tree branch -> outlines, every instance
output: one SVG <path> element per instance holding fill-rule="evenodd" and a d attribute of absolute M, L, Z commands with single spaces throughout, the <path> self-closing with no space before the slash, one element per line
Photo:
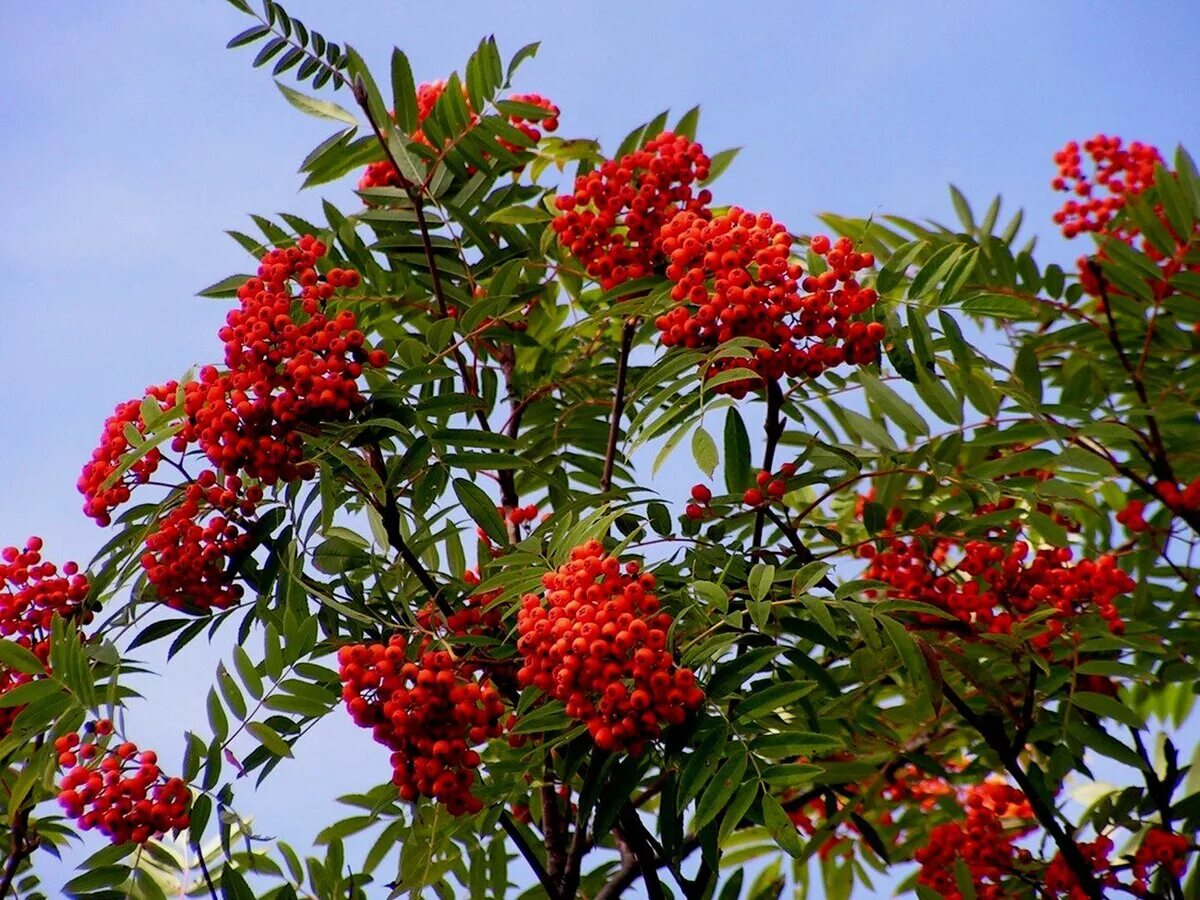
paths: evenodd
<path fill-rule="evenodd" d="M 634 853 L 646 887 L 649 900 L 665 900 L 665 895 L 657 870 L 659 866 L 658 859 L 648 840 L 648 834 L 636 810 L 627 803 L 623 808 L 619 817 L 622 827 L 622 833 Z"/>
<path fill-rule="evenodd" d="M 1145 781 L 1147 789 L 1159 812 L 1161 828 L 1168 833 L 1173 833 L 1170 792 L 1167 786 L 1159 777 L 1139 732 L 1136 728 L 1129 727 L 1137 753 L 1143 763 Z M 1179 878 L 1175 876 L 1168 866 L 1161 866 L 1162 877 L 1166 880 L 1172 900 L 1185 900 Z"/>
<path fill-rule="evenodd" d="M 219 896 L 204 858 L 203 851 L 198 842 L 192 845 L 197 857 L 203 878 L 209 893 L 213 900 L 218 900 Z"/>
<path fill-rule="evenodd" d="M 31 838 L 29 834 L 29 819 L 32 807 L 26 803 L 16 814 L 11 831 L 11 843 L 10 852 L 0 876 L 0 900 L 8 896 L 21 866 L 34 852 L 39 842 L 36 836 Z"/>
<path fill-rule="evenodd" d="M 508 810 L 501 810 L 500 823 L 527 863 L 550 898 L 556 900 L 560 897 L 558 886 L 551 877 L 517 825 Z"/>
<path fill-rule="evenodd" d="M 1020 764 L 1017 756 L 1019 749 L 1009 742 L 1003 728 L 980 718 L 949 684 L 943 684 L 943 693 L 955 709 L 998 755 L 1005 768 L 1026 796 L 1041 825 L 1058 847 L 1083 892 L 1093 900 L 1103 900 L 1103 895 L 1090 865 L 1077 844 L 1065 831 L 1059 821 L 1056 810 L 1044 800 Z"/>
<path fill-rule="evenodd" d="M 602 492 L 608 491 L 611 486 L 616 450 L 620 435 L 620 426 L 625 404 L 626 383 L 628 374 L 628 362 L 637 326 L 637 319 L 631 318 L 625 322 L 617 362 L 617 373 L 614 399 L 610 419 L 608 437 L 600 486 Z"/>
<path fill-rule="evenodd" d="M 762 470 L 769 474 L 774 466 L 774 457 L 779 440 L 785 430 L 781 415 L 783 397 L 781 389 L 777 381 L 768 379 L 766 397 L 766 415 L 764 424 L 765 442 Z M 752 550 L 757 556 L 761 546 L 766 517 L 765 498 L 764 503 L 759 506 L 755 516 L 752 545 Z"/>

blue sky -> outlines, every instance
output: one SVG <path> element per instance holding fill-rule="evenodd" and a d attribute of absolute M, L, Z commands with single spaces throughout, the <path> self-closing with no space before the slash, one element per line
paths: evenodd
<path fill-rule="evenodd" d="M 780 2 L 433 3 L 292 1 L 287 9 L 333 39 L 348 40 L 380 67 L 393 43 L 407 51 L 418 79 L 429 81 L 461 65 L 482 34 L 494 33 L 507 54 L 530 40 L 543 40 L 542 52 L 523 68 L 518 88 L 550 95 L 562 108 L 562 135 L 600 137 L 610 149 L 633 126 L 665 108 L 705 107 L 699 136 L 707 148 L 745 147 L 717 188 L 718 200 L 770 211 L 797 231 L 813 230 L 818 210 L 952 218 L 945 185 L 953 181 L 980 207 L 998 191 L 1044 235 L 1042 258 L 1075 256 L 1051 234 L 1050 154 L 1066 140 L 1104 131 L 1169 147 L 1180 141 L 1200 153 L 1200 124 L 1192 70 L 1200 8 L 1195 2 L 824 3 Z M 7 283 L 0 309 L 0 408 L 5 418 L 0 450 L 0 546 L 40 533 L 52 558 L 87 560 L 105 537 L 81 515 L 74 481 L 113 405 L 216 355 L 215 332 L 226 306 L 193 297 L 194 290 L 247 266 L 245 256 L 221 231 L 245 226 L 247 212 L 312 212 L 323 194 L 346 206 L 353 200 L 345 184 L 300 196 L 296 164 L 329 130 L 286 106 L 265 72 L 250 69 L 251 51 L 225 52 L 224 41 L 250 23 L 226 3 L 112 4 L 64 0 L 54 4 L 17 4 L 4 12 L 0 108 L 0 260 Z M 362 767 L 385 768 L 385 753 L 339 722 L 322 724 L 326 741 L 338 741 L 340 767 L 315 752 L 278 771 L 258 795 L 244 794 L 264 829 L 305 845 L 328 814 L 330 797 L 363 786 Z M 182 728 L 204 725 L 202 686 L 224 648 L 195 648 L 181 657 L 190 677 L 144 678 L 139 687 L 156 706 L 131 719 L 133 737 L 177 756 Z M 679 469 L 662 478 L 689 478 Z"/>

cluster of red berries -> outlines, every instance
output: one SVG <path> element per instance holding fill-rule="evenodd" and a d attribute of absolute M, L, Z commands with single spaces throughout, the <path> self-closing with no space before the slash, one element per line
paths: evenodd
<path fill-rule="evenodd" d="M 932 889 L 947 900 L 963 900 L 964 895 L 959 889 L 956 877 L 956 860 L 962 860 L 971 876 L 975 896 L 981 900 L 1002 900 L 1012 895 L 1005 883 L 1015 870 L 1018 860 L 1028 861 L 1029 853 L 1015 847 L 1015 841 L 1033 828 L 1034 817 L 1025 796 L 1017 789 L 999 781 L 990 780 L 968 790 L 964 799 L 965 821 L 939 824 L 930 831 L 929 843 L 915 852 L 914 859 L 919 865 L 917 883 Z"/>
<path fill-rule="evenodd" d="M 1052 859 L 1043 876 L 1043 885 L 1050 897 L 1065 897 L 1071 900 L 1087 900 L 1091 895 L 1081 886 L 1075 873 L 1067 862 L 1060 850 Z M 1078 848 L 1100 885 L 1105 888 L 1113 888 L 1118 886 L 1117 876 L 1112 870 L 1109 858 L 1114 846 L 1113 841 L 1104 835 L 1100 835 L 1093 841 L 1077 843 Z"/>
<path fill-rule="evenodd" d="M 507 521 L 516 526 L 531 522 L 537 518 L 539 510 L 537 504 L 530 504 L 523 507 L 516 507 L 508 508 L 499 506 L 498 511 Z"/>
<path fill-rule="evenodd" d="M 483 804 L 472 792 L 481 758 L 475 747 L 501 735 L 504 707 L 500 694 L 487 678 L 477 679 L 470 669 L 446 650 L 420 649 L 414 661 L 407 658 L 408 643 L 401 635 L 394 635 L 387 644 L 355 645 L 341 648 L 338 653 L 343 700 L 352 719 L 359 726 L 372 729 L 375 740 L 391 749 L 392 779 L 402 799 L 412 803 L 425 796 L 443 804 L 452 815 L 477 814 Z"/>
<path fill-rule="evenodd" d="M 261 496 L 261 488 L 254 485 L 243 493 L 238 476 L 227 476 L 224 485 L 218 484 L 215 473 L 206 471 L 184 489 L 182 502 L 164 516 L 155 532 L 148 536 L 141 564 L 159 599 L 174 609 L 192 608 L 201 611 L 229 608 L 243 596 L 242 585 L 234 583 L 233 573 L 227 569 L 228 559 L 249 549 L 251 538 L 233 519 L 239 514 L 251 514 Z"/>
<path fill-rule="evenodd" d="M 1122 510 L 1118 511 L 1115 517 L 1117 522 L 1125 526 L 1130 532 L 1139 533 L 1149 530 L 1150 526 L 1144 516 L 1146 505 L 1144 501 L 1137 499 L 1131 499 Z"/>
<path fill-rule="evenodd" d="M 1179 515 L 1200 511 L 1200 478 L 1196 478 L 1182 488 L 1178 484 L 1168 481 L 1161 481 L 1155 484 L 1154 494 L 1172 514 Z M 1132 533 L 1140 533 L 1149 530 L 1150 526 L 1145 517 L 1146 501 L 1132 498 L 1116 515 L 1116 520 Z"/>
<path fill-rule="evenodd" d="M 158 765 L 154 751 L 139 752 L 136 743 L 125 742 L 102 753 L 93 737 L 106 737 L 112 733 L 111 723 L 105 719 L 95 723 L 86 741 L 76 732 L 58 738 L 55 743 L 60 767 L 68 770 L 61 779 L 58 800 L 68 816 L 75 818 L 83 830 L 98 829 L 115 844 L 141 843 L 189 827 L 190 790 L 182 779 L 166 777 Z"/>
<path fill-rule="evenodd" d="M 0 551 L 0 637 L 13 641 L 31 652 L 49 670 L 49 635 L 54 615 L 83 624 L 90 622 L 94 613 L 85 605 L 90 584 L 74 562 L 66 562 L 61 569 L 41 557 L 43 539 L 35 536 L 28 539 L 23 548 L 9 546 Z M 17 687 L 37 679 L 42 675 L 0 666 L 0 697 Z M 8 734 L 14 720 L 24 706 L 0 706 L 0 737 Z"/>
<path fill-rule="evenodd" d="M 257 273 L 238 289 L 239 308 L 230 311 L 220 332 L 228 372 L 205 365 L 196 380 L 182 385 L 184 426 L 171 442 L 172 451 L 184 454 L 194 445 L 217 470 L 203 472 L 186 489 L 181 505 L 169 513 L 149 540 L 141 562 L 161 598 L 173 607 L 224 608 L 242 596 L 226 571 L 227 559 L 246 548 L 249 539 L 232 519 L 252 516 L 264 493 L 260 484 L 243 485 L 241 474 L 265 485 L 311 478 L 316 467 L 303 459 L 302 427 L 346 419 L 366 403 L 357 382 L 365 366 L 384 367 L 388 358 L 383 350 L 368 348 L 352 311 L 329 316 L 324 310 L 339 288 L 356 288 L 360 279 L 356 271 L 334 267 L 321 276 L 316 265 L 328 248 L 309 234 L 291 248 L 270 250 L 262 257 Z M 114 508 L 128 499 L 132 487 L 148 480 L 163 458 L 157 448 L 132 466 L 126 476 L 104 487 L 130 449 L 127 429 L 144 430 L 138 400 L 118 405 L 77 484 L 86 497 L 84 512 L 106 526 Z M 174 407 L 179 385 L 171 382 L 149 388 L 146 395 L 165 413 Z"/>
<path fill-rule="evenodd" d="M 1098 135 L 1082 143 L 1071 141 L 1053 156 L 1060 173 L 1051 182 L 1056 191 L 1070 192 L 1080 198 L 1068 200 L 1053 216 L 1055 223 L 1061 225 L 1064 237 L 1071 238 L 1083 233 L 1109 234 L 1122 240 L 1130 240 L 1138 233 L 1131 223 L 1113 224 L 1114 215 L 1125 205 L 1127 197 L 1140 193 L 1153 185 L 1155 165 L 1163 162 L 1157 148 L 1136 141 L 1124 147 L 1121 137 Z M 1095 171 L 1093 176 L 1085 172 L 1082 163 L 1083 152 L 1091 158 Z"/>
<path fill-rule="evenodd" d="M 1118 567 L 1111 554 L 1071 564 L 1072 554 L 1068 548 L 1043 549 L 1032 554 L 1026 541 L 1015 541 L 1010 547 L 981 539 L 963 543 L 947 537 L 916 536 L 909 539 L 891 538 L 881 552 L 868 543 L 859 553 L 871 561 L 864 575 L 891 585 L 887 596 L 926 603 L 949 612 L 957 619 L 980 633 L 1010 634 L 1013 626 L 1039 611 L 1053 609 L 1055 614 L 1044 621 L 1045 630 L 1030 639 L 1040 649 L 1062 634 L 1073 618 L 1088 610 L 1104 619 L 1113 633 L 1122 633 L 1124 624 L 1114 604 L 1115 597 L 1131 592 L 1136 587 L 1131 577 Z M 952 569 L 962 577 L 955 577 L 946 565 L 953 549 L 961 549 L 961 558 Z M 917 616 L 923 624 L 936 627 L 940 621 L 934 616 Z"/>
<path fill-rule="evenodd" d="M 780 500 L 787 492 L 787 481 L 795 475 L 798 467 L 793 463 L 783 463 L 776 475 L 761 469 L 755 476 L 756 487 L 748 489 L 743 493 L 743 504 L 754 507 Z"/>
<path fill-rule="evenodd" d="M 311 236 L 303 236 L 293 248 L 271 250 L 263 257 L 257 274 L 238 289 L 239 308 L 231 310 L 219 335 L 225 346 L 226 373 L 208 365 L 201 370 L 199 380 L 185 385 L 184 410 L 189 420 L 179 444 L 195 441 L 214 466 L 228 474 L 245 473 L 264 482 L 293 481 L 310 474 L 311 468 L 301 466 L 302 442 L 298 426 L 345 419 L 365 403 L 357 382 L 365 363 L 378 368 L 387 364 L 385 352 L 368 349 L 353 312 L 344 310 L 331 318 L 323 311 L 337 288 L 355 288 L 360 278 L 354 270 L 331 269 L 323 281 L 314 266 L 327 247 Z M 292 284 L 301 287 L 298 299 L 293 293 Z M 297 299 L 303 316 L 294 315 Z"/>
<path fill-rule="evenodd" d="M 85 497 L 84 513 L 105 527 L 111 523 L 111 511 L 128 500 L 132 489 L 137 485 L 146 483 L 157 469 L 162 457 L 161 451 L 156 447 L 138 460 L 121 476 L 106 487 L 106 484 L 120 466 L 122 457 L 132 448 L 126 430 L 131 426 L 140 434 L 145 434 L 146 426 L 141 416 L 141 401 L 129 400 L 118 405 L 111 416 L 105 421 L 99 444 L 84 468 L 77 482 L 78 489 Z M 156 401 L 164 413 L 176 404 L 178 383 L 171 380 L 165 384 L 147 387 L 145 396 Z"/>
<path fill-rule="evenodd" d="M 472 594 L 465 599 L 466 604 L 445 616 L 432 601 L 417 613 L 417 623 L 424 631 L 445 635 L 451 644 L 457 638 L 485 638 L 501 642 L 505 636 L 504 610 L 493 602 L 504 593 L 502 589 Z M 458 658 L 462 665 L 487 674 L 501 683 L 512 682 L 516 675 L 516 668 L 510 659 L 499 659 L 490 654 L 486 643 L 473 642 Z M 476 572 L 469 570 L 464 573 L 463 580 L 469 585 L 479 585 L 480 579 Z"/>
<path fill-rule="evenodd" d="M 659 737 L 663 724 L 677 725 L 702 704 L 704 695 L 690 669 L 678 667 L 667 645 L 667 634 L 674 619 L 660 609 L 653 575 L 641 572 L 636 561 L 624 564 L 606 553 L 599 541 L 592 540 L 572 550 L 569 562 L 543 576 L 544 595 L 526 594 L 517 618 L 518 648 L 522 663 L 517 676 L 522 687 L 531 685 L 564 703 L 567 715 L 584 722 L 598 748 L 640 754 L 648 741 Z"/>
<path fill-rule="evenodd" d="M 568 248 L 603 289 L 610 290 L 627 281 L 651 275 L 667 261 L 662 248 L 664 227 L 682 212 L 705 222 L 709 217 L 710 190 L 695 191 L 692 186 L 708 177 L 711 162 L 699 144 L 665 131 L 640 148 L 615 160 L 605 161 L 598 169 L 576 178 L 573 193 L 560 195 L 555 202 L 560 214 L 551 223 L 561 245 Z"/>
<path fill-rule="evenodd" d="M 855 274 L 875 264 L 872 254 L 856 252 L 849 238 L 814 237 L 809 246 L 829 267 L 819 275 L 804 276 L 801 265 L 791 260 L 792 237 L 784 225 L 765 213 L 754 214 L 736 207 L 710 220 L 689 213 L 676 216 L 662 230 L 662 247 L 669 260 L 666 275 L 674 284 L 670 296 L 677 306 L 655 320 L 665 347 L 712 348 L 742 337 L 762 342 L 748 359 L 724 358 L 707 368 L 708 377 L 731 368 L 749 368 L 760 376 L 758 384 L 783 377 L 813 377 L 843 363 L 862 365 L 877 361 L 884 328 L 880 323 L 851 320 L 870 309 L 879 298 L 874 289 L 860 287 Z M 722 384 L 717 390 L 739 398 L 758 385 L 753 378 Z"/>
<path fill-rule="evenodd" d="M 542 137 L 538 126 L 548 132 L 556 131 L 560 109 L 548 99 L 536 94 L 520 94 L 509 97 L 511 101 L 539 107 L 547 112 L 544 117 L 531 119 L 521 115 L 513 114 L 508 117 L 509 122 L 535 143 Z M 416 92 L 418 128 L 410 135 L 411 140 L 429 147 L 434 146 L 420 126 L 428 117 L 445 91 L 447 84 L 443 79 L 419 85 Z M 369 164 L 358 182 L 358 190 L 385 187 L 402 187 L 402 180 L 398 172 L 391 162 L 386 160 Z M 465 86 L 462 87 L 463 100 L 472 116 L 465 130 L 473 129 L 480 118 L 471 108 Z M 521 153 L 525 148 L 500 138 L 499 144 L 512 153 Z"/>
<path fill-rule="evenodd" d="M 710 505 L 713 496 L 711 491 L 706 485 L 696 484 L 691 488 L 690 493 L 691 502 L 685 507 L 685 514 L 689 519 L 700 521 L 708 515 Z"/>
<path fill-rule="evenodd" d="M 1153 187 L 1156 165 L 1164 161 L 1156 147 L 1134 141 L 1126 146 L 1119 137 L 1098 135 L 1084 143 L 1070 142 L 1053 157 L 1060 173 L 1051 184 L 1057 190 L 1068 191 L 1083 199 L 1067 201 L 1054 215 L 1054 221 L 1062 226 L 1063 234 L 1070 239 L 1084 232 L 1105 235 L 1134 247 L 1140 231 L 1130 220 L 1117 216 L 1129 199 Z M 1178 234 L 1160 202 L 1154 206 L 1154 215 L 1175 244 L 1174 251 L 1167 253 L 1147 239 L 1139 248 L 1159 266 L 1161 277 L 1151 280 L 1150 285 L 1155 297 L 1162 300 L 1174 293 L 1168 280 L 1181 271 L 1200 272 L 1200 265 L 1191 249 L 1200 232 L 1200 223 L 1196 223 L 1191 234 Z M 1101 290 L 1089 258 L 1083 255 L 1078 262 L 1082 287 L 1091 296 L 1100 296 Z M 1094 179 L 1082 169 L 1082 152 L 1090 156 L 1095 172 Z M 1103 261 L 1107 254 L 1101 249 L 1094 258 Z M 1109 286 L 1110 293 L 1120 293 L 1117 288 Z M 1193 328 L 1200 334 L 1200 321 Z"/>
<path fill-rule="evenodd" d="M 527 118 L 523 115 L 515 114 L 509 116 L 509 122 L 519 130 L 532 142 L 536 144 L 542 136 L 541 128 L 551 133 L 557 130 L 560 111 L 558 107 L 547 98 L 533 93 L 512 95 L 508 100 L 537 107 L 545 111 L 545 115 L 539 118 Z M 521 153 L 524 148 L 502 139 L 498 142 L 512 153 Z"/>
<path fill-rule="evenodd" d="M 1164 867 L 1176 880 L 1182 877 L 1187 865 L 1187 855 L 1192 848 L 1190 842 L 1184 835 L 1166 831 L 1160 828 L 1151 828 L 1146 835 L 1134 856 L 1131 872 L 1135 880 L 1131 886 L 1134 892 L 1141 896 L 1149 896 L 1148 885 L 1152 870 L 1158 867 Z"/>
<path fill-rule="evenodd" d="M 57 615 L 64 619 L 73 619 L 85 624 L 92 619 L 91 612 L 84 607 L 90 584 L 87 577 L 79 573 L 77 565 L 73 562 L 65 563 L 61 570 L 53 563 L 42 559 L 43 540 L 36 536 L 28 539 L 23 549 L 12 546 L 0 550 L 0 637 L 35 640 L 49 633 L 53 617 Z"/>

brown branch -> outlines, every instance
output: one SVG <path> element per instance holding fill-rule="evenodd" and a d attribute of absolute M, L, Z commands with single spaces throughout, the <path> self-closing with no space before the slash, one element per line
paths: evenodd
<path fill-rule="evenodd" d="M 622 828 L 622 833 L 633 852 L 646 887 L 648 900 L 666 900 L 661 882 L 658 876 L 658 858 L 648 840 L 648 834 L 636 810 L 627 803 L 621 811 L 619 818 Z"/>
<path fill-rule="evenodd" d="M 557 884 L 550 876 L 545 867 L 523 835 L 508 810 L 502 810 L 500 818 L 501 826 L 516 845 L 521 854 L 550 898 L 557 900 L 560 896 Z"/>
<path fill-rule="evenodd" d="M 617 444 L 619 440 L 621 419 L 624 412 L 629 357 L 637 326 L 637 320 L 631 317 L 624 325 L 618 358 L 614 400 L 611 412 L 606 450 L 600 488 L 602 492 L 607 492 L 611 487 Z"/>
<path fill-rule="evenodd" d="M 1144 778 L 1148 791 L 1159 812 L 1162 830 L 1173 834 L 1170 791 L 1165 783 L 1160 779 L 1137 728 L 1129 727 L 1138 755 L 1142 761 Z M 1161 867 L 1169 889 L 1171 900 L 1184 900 L 1183 890 L 1178 877 L 1173 874 L 1168 866 Z"/>
<path fill-rule="evenodd" d="M 1120 339 L 1112 311 L 1107 288 L 1107 282 L 1099 265 L 1094 259 L 1089 259 L 1087 263 L 1089 269 L 1096 280 L 1107 323 L 1106 336 L 1116 352 L 1123 368 L 1127 373 L 1138 397 L 1145 410 L 1145 416 L 1150 434 L 1152 455 L 1151 463 L 1158 477 L 1175 482 L 1175 478 L 1168 460 L 1164 442 L 1140 372 L 1134 368 Z"/>
<path fill-rule="evenodd" d="M 1002 727 L 979 717 L 949 684 L 943 684 L 943 693 L 955 709 L 997 754 L 1005 768 L 1026 796 L 1041 825 L 1057 846 L 1084 893 L 1093 900 L 1103 900 L 1103 895 L 1090 865 L 1077 844 L 1062 827 L 1055 809 L 1045 801 L 1018 761 L 1020 749 L 1009 741 Z"/>
<path fill-rule="evenodd" d="M 641 866 L 638 860 L 634 859 L 627 862 L 619 869 L 605 886 L 595 894 L 593 900 L 614 900 L 622 895 L 624 891 L 633 885 L 641 875 Z M 684 860 L 699 848 L 700 842 L 696 836 L 685 840 L 681 850 L 680 861 Z M 655 868 L 661 868 L 670 864 L 670 860 L 659 858 L 654 861 Z M 685 896 L 698 898 L 700 894 L 693 894 L 689 892 Z"/>
<path fill-rule="evenodd" d="M 565 872 L 567 855 L 563 825 L 563 819 L 554 787 L 554 772 L 548 752 L 545 759 L 543 783 L 540 789 L 542 809 L 542 829 L 547 858 L 547 871 L 550 878 L 556 885 L 561 883 Z"/>
<path fill-rule="evenodd" d="M 8 896 L 20 868 L 36 849 L 39 843 L 39 838 L 29 835 L 29 819 L 32 807 L 26 803 L 16 814 L 11 830 L 11 848 L 0 878 L 0 900 Z"/>
<path fill-rule="evenodd" d="M 781 414 L 783 399 L 781 388 L 776 380 L 771 379 L 767 380 L 766 406 L 766 415 L 764 425 L 765 442 L 762 471 L 769 473 L 773 467 L 776 448 L 784 430 Z M 762 540 L 765 524 L 766 512 L 764 499 L 755 516 L 752 545 L 752 552 L 758 554 Z"/>

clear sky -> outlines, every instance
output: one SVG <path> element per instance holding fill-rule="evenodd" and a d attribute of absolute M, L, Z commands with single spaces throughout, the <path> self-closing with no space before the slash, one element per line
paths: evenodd
<path fill-rule="evenodd" d="M 1047 238 L 1041 256 L 1075 257 L 1051 232 L 1050 154 L 1067 140 L 1104 131 L 1170 148 L 1180 141 L 1200 155 L 1200 123 L 1194 69 L 1200 11 L 1197 2 L 924 2 L 918 3 L 690 2 L 508 3 L 284 0 L 289 11 L 334 40 L 349 41 L 381 68 L 393 43 L 407 51 L 419 80 L 438 78 L 462 64 L 481 36 L 494 32 L 506 56 L 528 41 L 543 40 L 542 52 L 523 68 L 518 88 L 550 95 L 562 108 L 560 135 L 599 137 L 609 149 L 634 125 L 662 110 L 704 105 L 699 137 L 708 149 L 746 148 L 717 187 L 717 200 L 770 211 L 797 231 L 813 230 L 818 210 L 864 215 L 879 211 L 951 219 L 945 184 L 953 181 L 980 207 L 997 191 Z M 6 283 L 0 307 L 0 546 L 43 535 L 49 558 L 88 560 L 105 536 L 81 515 L 75 479 L 113 405 L 214 356 L 225 304 L 192 297 L 196 290 L 248 265 L 245 255 L 221 230 L 247 226 L 246 213 L 314 212 L 322 194 L 345 206 L 354 203 L 346 183 L 298 196 L 297 162 L 331 129 L 290 109 L 263 72 L 250 69 L 251 50 L 225 51 L 224 41 L 250 23 L 222 0 L 123 4 L 61 0 L 6 6 L 0 30 L 5 49 L 0 56 L 0 262 Z M 384 778 L 387 752 L 333 715 L 257 793 L 242 790 L 243 808 L 258 814 L 260 829 L 304 845 L 332 815 L 329 798 Z M 205 729 L 202 703 L 208 675 L 227 646 L 189 648 L 168 679 L 143 678 L 138 685 L 154 705 L 135 707 L 130 729 L 134 738 L 177 760 L 183 728 Z"/>

